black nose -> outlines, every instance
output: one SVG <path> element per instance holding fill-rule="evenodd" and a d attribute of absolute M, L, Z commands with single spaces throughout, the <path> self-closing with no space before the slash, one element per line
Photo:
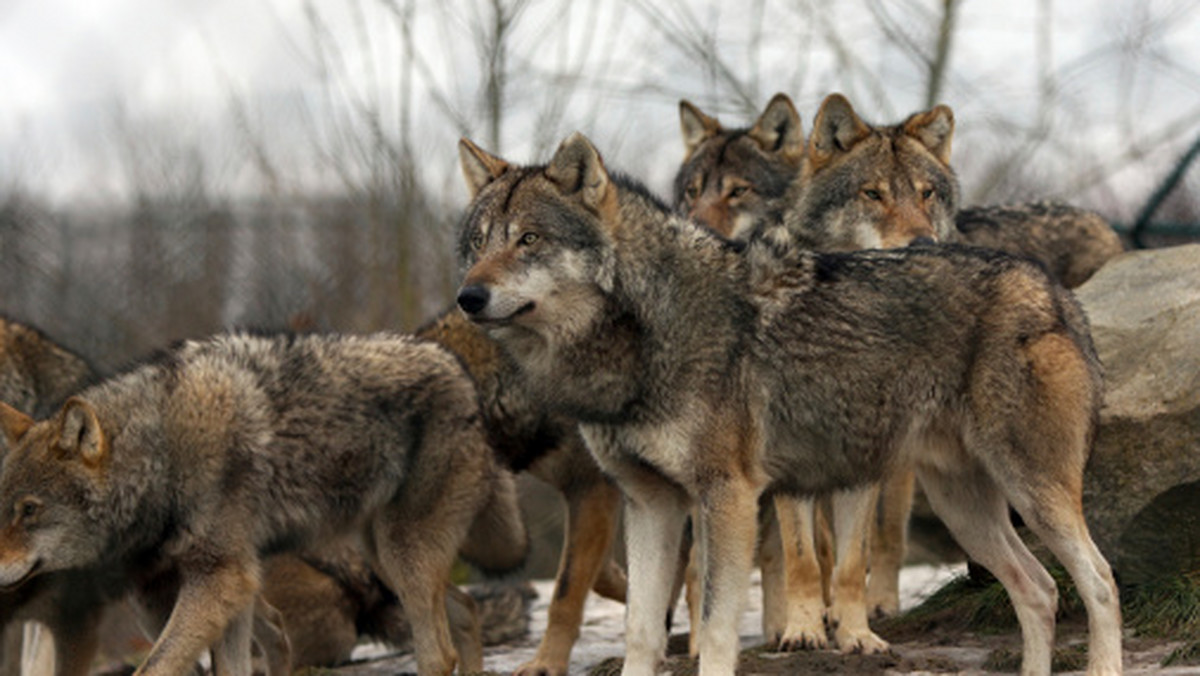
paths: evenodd
<path fill-rule="evenodd" d="M 936 241 L 930 237 L 926 236 L 922 236 L 914 239 L 909 243 L 909 246 L 932 246 L 936 244 Z"/>
<path fill-rule="evenodd" d="M 473 315 L 478 313 L 486 307 L 490 299 L 490 292 L 486 287 L 479 285 L 473 285 L 462 288 L 457 297 L 457 302 L 460 308 L 469 315 Z"/>

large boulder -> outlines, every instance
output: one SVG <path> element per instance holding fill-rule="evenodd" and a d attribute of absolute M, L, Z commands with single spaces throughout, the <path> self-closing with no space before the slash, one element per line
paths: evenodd
<path fill-rule="evenodd" d="M 1129 252 L 1112 260 L 1076 292 L 1090 319 L 1094 341 L 1105 370 L 1106 393 L 1095 447 L 1087 469 L 1084 490 L 1084 509 L 1093 537 L 1125 585 L 1161 576 L 1200 570 L 1200 244 L 1163 249 Z"/>

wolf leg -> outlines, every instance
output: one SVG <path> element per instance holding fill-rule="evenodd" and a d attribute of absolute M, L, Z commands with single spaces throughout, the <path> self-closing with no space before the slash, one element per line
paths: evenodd
<path fill-rule="evenodd" d="M 697 542 L 700 546 L 701 575 L 700 676 L 732 675 L 736 669 L 739 647 L 737 626 L 747 591 L 757 532 L 758 498 L 762 488 L 743 476 L 734 476 L 710 483 L 699 498 L 700 514 Z"/>
<path fill-rule="evenodd" d="M 787 594 L 785 561 L 786 557 L 781 538 L 782 521 L 777 515 L 776 503 L 780 498 L 774 498 L 760 505 L 760 539 L 757 552 L 757 564 L 761 570 L 762 604 L 762 632 L 765 646 L 778 646 L 786 628 L 787 618 Z"/>
<path fill-rule="evenodd" d="M 915 474 L 910 470 L 896 472 L 881 484 L 876 517 L 871 520 L 869 570 L 866 600 L 869 614 L 876 616 L 890 616 L 899 612 L 899 575 L 906 551 L 907 532 L 915 485 Z"/>
<path fill-rule="evenodd" d="M 452 642 L 459 655 L 459 672 L 483 672 L 482 625 L 476 602 L 470 595 L 451 583 L 446 585 L 446 607 Z"/>
<path fill-rule="evenodd" d="M 824 622 L 825 603 L 822 589 L 822 578 L 815 545 L 815 503 L 813 499 L 802 499 L 787 497 L 776 497 L 775 503 L 780 535 L 783 547 L 786 575 L 786 626 L 779 643 L 780 652 L 824 648 L 828 644 Z"/>
<path fill-rule="evenodd" d="M 865 597 L 866 573 L 866 546 L 869 524 L 876 501 L 878 485 L 870 485 L 835 493 L 831 496 L 834 539 L 836 554 L 831 590 L 832 597 L 828 615 L 837 646 L 843 653 L 856 652 L 871 654 L 885 652 L 888 648 L 888 643 L 872 632 L 868 624 Z"/>
<path fill-rule="evenodd" d="M 251 650 L 254 621 L 254 604 L 238 613 L 229 623 L 213 651 L 213 666 L 214 676 L 251 676 Z"/>
<path fill-rule="evenodd" d="M 184 570 L 180 574 L 182 581 L 176 601 L 165 626 L 146 659 L 136 672 L 136 676 L 172 676 L 189 672 L 204 650 L 217 643 L 228 625 L 238 614 L 251 608 L 259 588 L 259 577 L 256 566 L 230 564 L 200 573 Z"/>
<path fill-rule="evenodd" d="M 993 573 L 1006 589 L 1021 626 L 1023 643 L 1022 675 L 1049 674 L 1054 638 L 1057 589 L 1053 580 L 1024 544 L 1012 526 L 1006 501 L 995 481 L 978 465 L 964 457 L 963 461 L 970 465 L 954 472 L 919 466 L 917 475 L 934 511 L 943 521 L 967 555 Z"/>
<path fill-rule="evenodd" d="M 578 637 L 587 596 L 603 567 L 611 564 L 609 555 L 616 528 L 617 509 L 620 503 L 620 492 L 612 483 L 601 480 L 592 484 L 582 491 L 563 491 L 567 501 L 566 532 L 553 596 L 548 609 L 548 624 L 535 657 L 514 671 L 515 676 L 566 676 L 571 650 Z"/>
<path fill-rule="evenodd" d="M 654 676 L 658 665 L 664 656 L 666 645 L 666 630 L 665 623 L 683 528 L 686 520 L 688 499 L 678 487 L 661 478 L 651 480 L 651 473 L 641 469 L 639 479 L 622 483 L 626 492 L 626 529 L 628 568 L 628 586 L 626 624 L 626 659 L 622 672 L 623 676 Z"/>
<path fill-rule="evenodd" d="M 292 654 L 290 641 L 284 627 L 283 615 L 260 594 L 255 602 L 254 613 L 254 641 L 258 644 L 267 664 L 268 676 L 276 676 L 280 674 L 290 674 Z"/>

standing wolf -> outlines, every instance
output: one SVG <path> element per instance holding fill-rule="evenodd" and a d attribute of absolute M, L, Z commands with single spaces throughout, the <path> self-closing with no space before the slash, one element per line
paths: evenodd
<path fill-rule="evenodd" d="M 361 539 L 369 561 L 398 596 L 412 621 L 419 673 L 444 674 L 453 670 L 457 659 L 448 632 L 444 601 L 450 566 L 477 512 L 489 499 L 500 474 L 484 432 L 474 385 L 451 354 L 432 344 L 398 336 L 340 337 L 303 336 L 262 337 L 236 334 L 183 344 L 152 362 L 76 394 L 52 417 L 38 421 L 0 404 L 0 420 L 10 445 L 0 473 L 0 499 L 9 525 L 0 533 L 0 587 L 13 588 L 49 572 L 99 566 L 142 580 L 162 571 L 179 586 L 167 623 L 138 674 L 181 674 L 209 647 L 217 644 L 216 667 L 240 674 L 248 667 L 250 633 L 263 556 L 339 536 Z"/>
<path fill-rule="evenodd" d="M 835 490 L 833 502 L 862 502 L 864 487 L 902 464 L 916 467 L 935 509 L 968 552 L 997 575 L 1008 591 L 1022 625 L 1025 673 L 1049 673 L 1057 592 L 1053 580 L 1019 540 L 1007 516 L 1010 503 L 1065 565 L 1090 612 L 1089 673 L 1117 673 L 1121 670 L 1120 615 L 1116 588 L 1107 564 L 1091 540 L 1081 510 L 1082 479 L 1100 401 L 1101 379 L 1083 315 L 1073 297 L 1032 264 L 996 253 L 948 247 L 851 254 L 820 254 L 798 250 L 783 239 L 753 239 L 744 251 L 691 222 L 679 220 L 637 184 L 609 175 L 593 145 L 577 134 L 565 141 L 547 166 L 515 167 L 463 140 L 459 151 L 473 197 L 463 222 L 459 250 L 468 268 L 457 299 L 461 308 L 504 346 L 551 407 L 578 419 L 589 448 L 626 494 L 629 573 L 625 675 L 653 675 L 667 643 L 664 624 L 684 520 L 691 503 L 697 506 L 703 594 L 700 633 L 701 674 L 733 674 L 737 657 L 736 623 L 751 566 L 758 498 L 765 490 L 807 495 Z M 854 504 L 836 514 L 866 514 Z"/>
<path fill-rule="evenodd" d="M 735 154 L 714 152 L 728 142 L 732 134 L 685 102 L 681 102 L 681 124 L 687 153 L 674 182 L 678 185 L 705 185 L 715 180 L 778 192 L 774 186 L 786 178 L 792 185 L 787 194 L 752 209 L 730 204 L 725 219 L 709 218 L 702 222 L 724 236 L 742 239 L 745 226 L 734 225 L 749 217 L 759 224 L 750 230 L 769 228 L 789 209 L 789 224 L 805 246 L 820 250 L 848 250 L 885 246 L 905 246 L 918 239 L 931 238 L 1002 250 L 1038 260 L 1069 289 L 1081 284 L 1124 247 L 1114 231 L 1098 214 L 1064 204 L 1042 203 L 969 207 L 955 211 L 958 189 L 949 158 L 954 123 L 948 109 L 920 112 L 899 125 L 880 127 L 863 122 L 842 95 L 833 94 L 822 103 L 800 165 L 747 161 Z M 877 529 L 872 540 L 870 585 L 866 595 L 868 606 L 880 614 L 898 610 L 898 571 L 903 560 L 906 524 L 911 504 L 912 475 L 899 473 L 884 486 Z M 764 614 L 766 636 L 780 634 L 782 647 L 823 644 L 824 630 L 813 608 L 822 606 L 818 588 L 795 581 L 798 572 L 808 576 L 817 563 L 810 547 L 802 550 L 807 560 L 787 562 L 789 614 L 800 621 L 771 621 L 772 613 Z M 695 205 L 677 191 L 675 206 L 678 213 L 697 219 Z M 764 182 L 760 177 L 765 167 L 776 166 L 785 174 Z M 778 94 L 755 126 L 761 126 L 769 111 L 787 96 Z M 696 155 L 720 158 L 706 165 L 691 161 Z M 783 598 L 775 593 L 766 608 L 770 612 Z M 811 531 L 810 524 L 787 525 Z M 699 126 L 697 119 L 710 120 Z"/>

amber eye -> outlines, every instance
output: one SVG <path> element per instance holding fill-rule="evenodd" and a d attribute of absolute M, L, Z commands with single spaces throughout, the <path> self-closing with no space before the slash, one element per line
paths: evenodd
<path fill-rule="evenodd" d="M 736 186 L 730 191 L 729 196 L 732 198 L 736 198 L 741 197 L 746 194 L 749 190 L 749 186 Z"/>
<path fill-rule="evenodd" d="M 484 238 L 482 234 L 477 232 L 471 236 L 470 240 L 470 244 L 473 250 L 479 251 L 483 247 L 484 243 Z"/>
<path fill-rule="evenodd" d="M 921 192 L 922 199 L 928 200 L 933 197 L 934 193 L 934 189 L 926 189 Z"/>
<path fill-rule="evenodd" d="M 867 198 L 873 201 L 882 201 L 882 195 L 879 191 L 872 189 L 867 189 L 862 192 Z"/>
<path fill-rule="evenodd" d="M 34 518 L 41 512 L 41 502 L 34 498 L 25 498 L 17 503 L 16 510 L 17 515 L 23 520 L 29 520 Z"/>
<path fill-rule="evenodd" d="M 686 198 L 690 200 L 694 200 L 698 197 L 700 192 L 699 187 L 695 185 L 691 185 L 685 190 L 685 194 Z"/>
<path fill-rule="evenodd" d="M 518 243 L 522 246 L 528 246 L 536 243 L 539 239 L 539 234 L 531 232 L 526 232 L 520 236 Z"/>

